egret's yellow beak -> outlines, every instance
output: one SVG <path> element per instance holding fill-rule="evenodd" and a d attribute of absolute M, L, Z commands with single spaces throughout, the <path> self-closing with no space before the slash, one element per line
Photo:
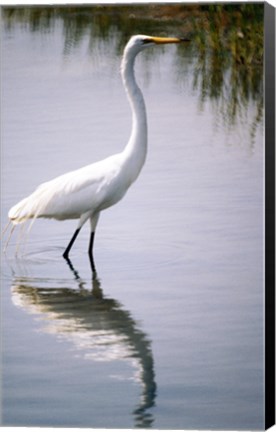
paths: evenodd
<path fill-rule="evenodd" d="M 157 44 L 162 44 L 175 43 L 179 43 L 185 41 L 189 41 L 186 39 L 175 38 L 169 37 L 151 37 L 152 42 L 156 43 Z"/>

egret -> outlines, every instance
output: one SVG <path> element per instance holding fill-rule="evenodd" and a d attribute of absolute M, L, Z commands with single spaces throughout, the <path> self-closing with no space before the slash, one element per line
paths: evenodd
<path fill-rule="evenodd" d="M 145 162 L 147 151 L 147 124 L 146 107 L 142 93 L 135 80 L 134 67 L 135 59 L 138 53 L 149 47 L 160 44 L 179 43 L 186 39 L 163 37 L 155 37 L 143 35 L 137 35 L 131 37 L 124 50 L 121 65 L 121 74 L 123 83 L 132 112 L 132 127 L 129 140 L 123 151 L 107 158 L 57 177 L 38 186 L 32 194 L 23 199 L 9 210 L 8 216 L 13 225 L 23 224 L 30 219 L 44 218 L 60 220 L 78 219 L 78 225 L 70 241 L 63 254 L 64 259 L 69 260 L 69 253 L 83 225 L 90 220 L 90 238 L 88 252 L 92 269 L 95 270 L 93 254 L 94 236 L 101 211 L 106 209 L 115 204 L 122 199 L 131 185 L 137 178 Z"/>

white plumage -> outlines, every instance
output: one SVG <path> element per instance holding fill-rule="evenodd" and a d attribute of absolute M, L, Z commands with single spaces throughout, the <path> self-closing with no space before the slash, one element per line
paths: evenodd
<path fill-rule="evenodd" d="M 42 184 L 30 195 L 11 208 L 8 214 L 9 219 L 14 225 L 23 223 L 30 219 L 43 218 L 51 218 L 59 220 L 79 219 L 77 229 L 63 255 L 67 260 L 71 248 L 82 226 L 89 218 L 91 227 L 91 235 L 89 247 L 90 262 L 94 271 L 93 249 L 94 235 L 99 216 L 101 211 L 115 204 L 122 199 L 128 189 L 138 176 L 146 159 L 147 147 L 147 122 L 145 105 L 142 93 L 135 80 L 134 71 L 134 62 L 137 54 L 145 48 L 157 44 L 182 42 L 177 38 L 163 38 L 138 35 L 132 37 L 125 48 L 121 65 L 122 78 L 132 111 L 132 129 L 129 141 L 125 148 L 122 152 L 109 157 L 103 160 L 65 174 Z"/>
<path fill-rule="evenodd" d="M 120 175 L 122 171 L 122 154 L 118 154 L 101 161 L 67 173 L 42 184 L 29 196 L 11 208 L 8 215 L 14 224 L 21 223 L 31 218 L 53 218 L 58 220 L 77 219 L 88 213 L 88 217 L 94 213 L 103 210 L 118 201 L 126 191 L 124 187 L 124 182 L 120 180 Z"/>

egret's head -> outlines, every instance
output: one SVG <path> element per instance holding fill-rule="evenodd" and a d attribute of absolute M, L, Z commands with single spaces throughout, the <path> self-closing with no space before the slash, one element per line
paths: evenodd
<path fill-rule="evenodd" d="M 185 40 L 184 39 L 176 38 L 162 37 L 158 37 L 143 35 L 136 35 L 131 37 L 131 38 L 126 46 L 125 51 L 130 51 L 134 54 L 136 54 L 148 47 L 161 44 L 178 43 L 179 43 Z"/>

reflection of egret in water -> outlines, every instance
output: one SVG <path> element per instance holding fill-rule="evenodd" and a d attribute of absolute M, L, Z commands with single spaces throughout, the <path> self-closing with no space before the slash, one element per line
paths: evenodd
<path fill-rule="evenodd" d="M 47 324 L 42 330 L 71 341 L 77 351 L 83 353 L 84 358 L 94 361 L 113 361 L 117 360 L 130 361 L 136 368 L 135 378 L 142 386 L 142 392 L 140 401 L 133 413 L 136 427 L 151 427 L 153 420 L 153 416 L 148 410 L 155 405 L 156 387 L 154 377 L 154 369 L 151 344 L 144 332 L 140 330 L 129 312 L 123 309 L 121 304 L 116 300 L 104 297 L 99 280 L 95 275 L 92 282 L 92 291 L 85 287 L 86 282 L 79 278 L 78 273 L 71 267 L 78 283 L 78 288 L 58 287 L 53 287 L 53 281 L 48 279 L 33 279 L 25 277 L 15 277 L 12 287 L 12 297 L 14 304 L 23 308 L 30 313 L 43 315 L 43 322 Z M 55 286 L 60 285 L 61 281 L 55 281 Z"/>

